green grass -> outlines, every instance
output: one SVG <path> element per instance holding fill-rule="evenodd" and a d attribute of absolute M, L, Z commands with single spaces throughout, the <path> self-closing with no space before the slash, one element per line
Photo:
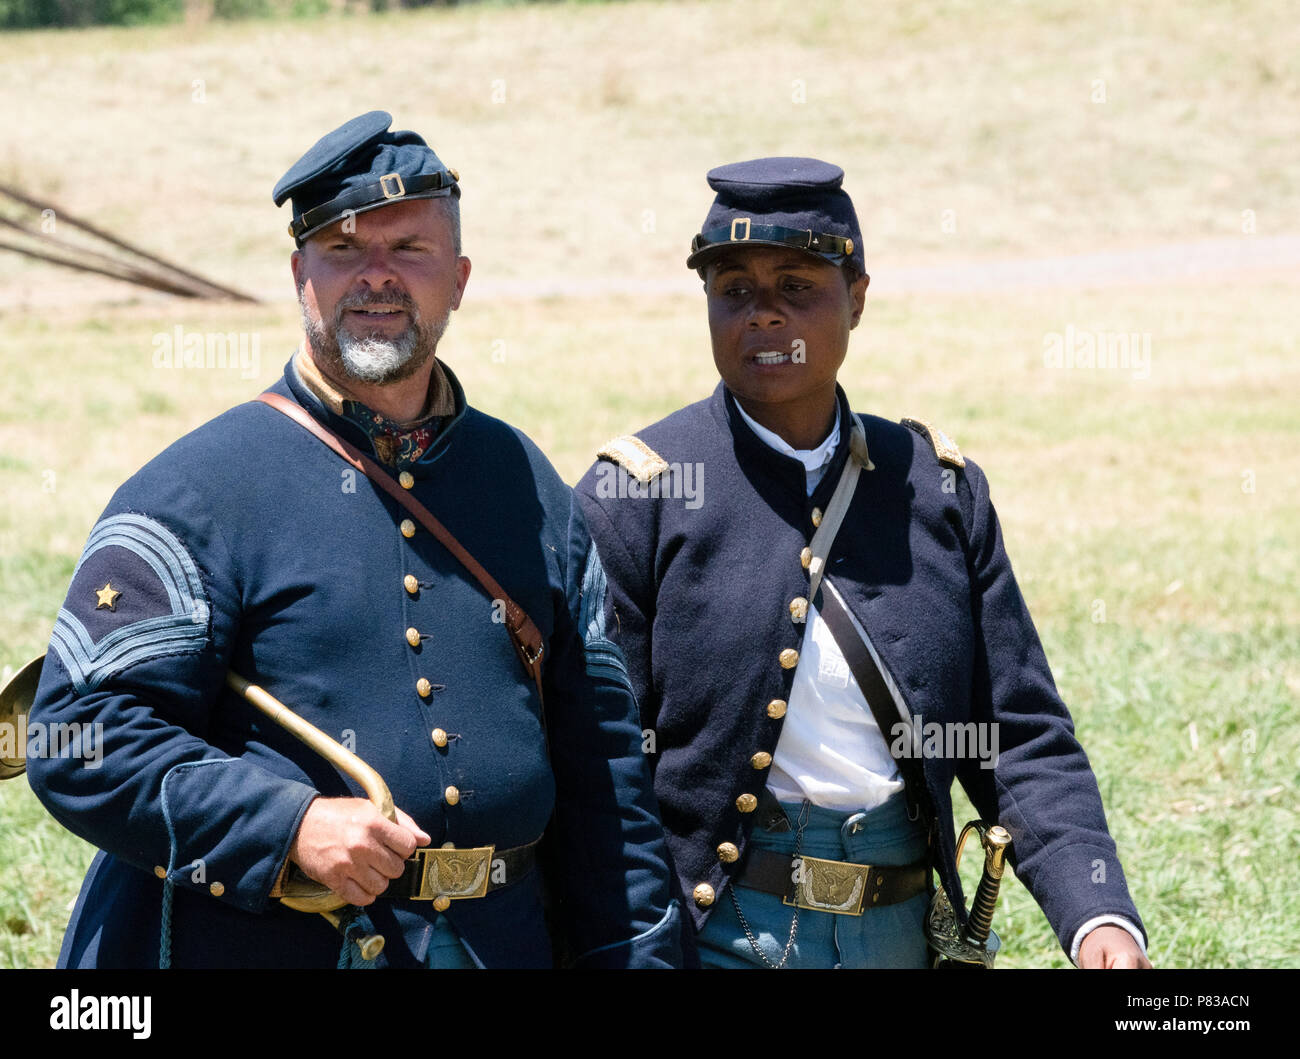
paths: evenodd
<path fill-rule="evenodd" d="M 814 153 L 843 164 L 861 216 L 876 290 L 901 265 L 1099 250 L 1240 234 L 1241 210 L 1255 209 L 1262 234 L 1296 233 L 1300 188 L 1292 121 L 1300 94 L 1300 28 L 1280 4 L 1157 4 L 1119 12 L 1084 3 L 847 5 L 811 0 L 795 23 L 782 2 L 468 8 L 356 18 L 0 36 L 0 101 L 24 115 L 0 151 L 0 177 L 49 188 L 61 203 L 221 279 L 282 299 L 290 293 L 282 217 L 269 206 L 269 186 L 315 137 L 369 104 L 427 135 L 465 180 L 465 239 L 475 270 L 441 351 L 476 405 L 521 426 L 574 482 L 599 444 L 710 393 L 716 380 L 700 294 L 532 298 L 489 295 L 489 284 L 533 279 L 659 281 L 684 275 L 685 249 L 710 199 L 702 175 L 711 164 L 769 153 Z M 1300 756 L 1300 472 L 1300 356 L 1295 276 L 1262 272 L 1164 285 L 869 298 L 841 378 L 857 409 L 940 424 L 988 474 L 1015 570 L 1090 759 L 1157 964 L 1182 967 L 1295 966 L 1300 948 L 1300 899 L 1287 881 L 1300 855 L 1294 800 Z M 13 293 L 0 308 L 0 667 L 42 652 L 87 532 L 119 483 L 172 440 L 273 381 L 300 338 L 296 307 L 285 299 L 251 307 L 186 304 L 0 258 L 0 279 Z M 50 966 L 90 851 L 46 818 L 21 780 L 0 785 L 0 966 Z M 1044 337 L 1067 328 L 1149 334 L 1150 374 L 1046 368 Z M 153 339 L 176 329 L 257 335 L 257 371 L 156 368 Z M 998 917 L 1006 966 L 1060 966 L 1066 961 L 1027 891 L 1009 881 Z M 403 76 L 372 100 L 356 91 L 380 56 Z M 98 179 L 73 181 L 56 144 L 76 140 Z M 505 78 L 507 103 L 491 103 L 490 83 Z M 190 101 L 192 79 L 205 79 L 207 103 Z M 1096 77 L 1106 80 L 1107 103 L 1088 100 Z M 941 210 L 956 210 L 956 233 L 940 230 Z M 792 80 L 805 81 L 806 103 L 790 102 Z"/>
<path fill-rule="evenodd" d="M 856 406 L 895 418 L 915 413 L 943 425 L 990 477 L 1011 554 L 1060 687 L 1098 775 L 1111 825 L 1159 963 L 1169 966 L 1278 966 L 1296 962 L 1300 901 L 1284 878 L 1300 851 L 1293 805 L 1300 748 L 1295 705 L 1300 692 L 1299 502 L 1292 465 L 1300 421 L 1287 411 L 1298 373 L 1287 325 L 1294 294 L 1287 282 L 1241 282 L 1216 285 L 1213 300 L 1183 286 L 1086 293 L 902 299 L 874 304 L 856 334 L 842 379 Z M 100 328 L 65 319 L 57 332 L 33 317 L 6 316 L 0 346 L 15 391 L 36 399 L 0 428 L 4 506 L 0 521 L 0 661 L 14 665 L 42 650 L 84 537 L 116 484 L 173 438 L 256 391 L 280 371 L 280 355 L 265 355 L 256 380 L 217 370 L 165 372 L 148 362 L 148 334 L 171 327 L 178 310 L 99 309 Z M 465 305 L 442 350 L 476 404 L 521 426 L 541 442 L 568 480 L 577 480 L 599 443 L 708 393 L 715 382 L 700 298 L 561 299 Z M 74 895 L 88 852 L 41 814 L 20 781 L 0 786 L 1 855 L 9 860 L 9 896 L 0 896 L 0 961 L 40 966 L 53 961 L 66 902 Z M 1138 381 L 1121 372 L 1063 373 L 1041 367 L 1042 334 L 1074 319 L 1079 327 L 1108 315 L 1152 327 L 1151 378 Z M 1027 891 L 1009 882 L 999 921 L 1007 966 L 1060 966 L 1065 960 Z M 185 327 L 261 331 L 263 350 L 289 350 L 297 326 L 292 309 L 207 309 Z M 26 352 L 58 348 L 73 368 L 53 379 Z M 62 393 L 71 410 L 59 417 L 40 411 Z M 43 491 L 39 469 L 55 471 L 56 489 Z M 1242 469 L 1254 471 L 1255 492 L 1242 492 Z M 1195 327 L 1180 318 L 1196 305 Z"/>

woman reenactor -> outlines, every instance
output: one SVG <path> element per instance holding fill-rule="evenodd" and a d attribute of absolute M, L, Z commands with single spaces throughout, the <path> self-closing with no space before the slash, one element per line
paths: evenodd
<path fill-rule="evenodd" d="M 929 962 L 922 924 L 931 900 L 931 869 L 961 910 L 950 788 L 959 779 L 982 816 L 1010 831 L 1015 873 L 1037 899 L 1070 958 L 1085 966 L 1146 965 L 1144 935 L 1104 818 L 1099 792 L 1010 567 L 984 475 L 945 434 L 921 422 L 854 414 L 836 378 L 869 288 L 859 225 L 839 168 L 813 159 L 769 158 L 715 168 L 707 178 L 716 195 L 686 264 L 702 275 L 719 386 L 710 397 L 605 446 L 578 488 L 609 581 L 608 606 L 589 620 L 623 649 L 638 699 L 678 885 L 696 927 L 699 958 L 706 967 L 921 967 Z"/>

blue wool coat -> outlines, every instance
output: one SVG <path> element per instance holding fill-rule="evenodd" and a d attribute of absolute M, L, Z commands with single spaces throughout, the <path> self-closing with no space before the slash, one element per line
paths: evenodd
<path fill-rule="evenodd" d="M 573 495 L 531 441 L 507 425 L 469 407 L 451 372 L 457 410 L 416 465 L 413 491 L 535 621 L 544 636 L 547 748 L 536 688 L 520 663 L 493 600 L 423 527 L 408 538 L 398 529 L 407 512 L 295 423 L 261 402 L 238 406 L 178 441 L 121 487 L 94 528 L 56 623 L 31 720 L 45 724 L 102 725 L 103 759 L 97 768 L 71 757 L 33 756 L 27 763 L 32 789 L 63 825 L 100 847 L 73 914 L 60 961 L 63 966 L 157 966 L 164 943 L 175 967 L 334 967 L 342 939 L 321 917 L 288 909 L 269 897 L 304 812 L 314 796 L 360 796 L 330 765 L 223 686 L 227 668 L 248 677 L 363 758 L 386 779 L 396 804 L 430 834 L 433 845 L 516 847 L 535 841 L 549 825 L 554 912 L 569 953 L 592 966 L 666 966 L 680 963 L 679 912 L 671 901 L 662 832 L 625 669 L 617 649 L 600 635 L 604 577 Z M 481 899 L 454 900 L 446 914 L 476 961 L 486 966 L 548 966 L 553 948 L 544 923 L 542 877 L 536 869 Z M 396 966 L 423 965 L 437 913 L 431 902 L 380 898 L 369 913 L 388 943 L 381 961 Z M 275 387 L 364 451 L 372 451 L 365 434 L 330 411 L 297 379 L 291 364 Z M 450 737 L 440 748 L 430 734 L 439 727 Z M 160 922 L 167 888 L 170 922 Z"/>
<path fill-rule="evenodd" d="M 771 449 L 744 423 L 729 392 L 720 383 L 712 397 L 676 412 L 637 435 L 669 468 L 644 487 L 604 459 L 576 487 L 610 582 L 607 626 L 625 653 L 644 723 L 655 742 L 655 783 L 679 888 L 700 928 L 717 902 L 692 902 L 696 886 L 706 882 L 718 897 L 741 867 L 754 813 L 741 812 L 737 798 L 761 794 L 769 770 L 750 763 L 755 752 L 775 753 L 795 673 L 777 660 L 784 649 L 799 650 L 806 625 L 793 621 L 791 603 L 807 595 L 809 578 L 800 556 L 814 534 L 813 510 L 826 508 L 848 454 L 850 409 L 840 390 L 841 443 L 817 490 L 808 497 L 804 465 Z M 933 857 L 942 885 L 959 902 L 951 787 L 959 779 L 982 817 L 1011 831 L 1016 876 L 1033 893 L 1067 952 L 1078 928 L 1094 915 L 1115 914 L 1140 923 L 1107 827 L 1095 778 L 1074 733 L 1005 551 L 985 476 L 975 464 L 946 465 L 924 433 L 872 416 L 861 416 L 874 469 L 864 471 L 826 563 L 826 574 L 869 637 L 912 715 L 923 723 L 997 723 L 1000 754 L 995 768 L 982 768 L 976 755 L 923 757 L 925 783 L 936 817 Z M 740 847 L 741 859 L 723 864 L 717 850 L 726 841 Z M 824 587 L 811 602 L 821 610 Z"/>

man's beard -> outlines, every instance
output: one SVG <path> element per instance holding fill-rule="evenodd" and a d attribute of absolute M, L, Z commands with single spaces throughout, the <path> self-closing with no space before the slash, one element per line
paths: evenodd
<path fill-rule="evenodd" d="M 425 366 L 434 355 L 438 344 L 449 322 L 450 306 L 438 321 L 423 321 L 411 297 L 404 292 L 358 292 L 343 299 L 336 305 L 333 319 L 328 327 L 313 308 L 309 308 L 305 295 L 305 285 L 298 288 L 304 330 L 311 348 L 331 374 L 373 385 L 386 385 L 409 378 Z M 378 331 L 358 336 L 343 326 L 343 315 L 350 309 L 362 308 L 372 304 L 401 307 L 408 315 L 408 325 L 401 334 L 393 335 Z"/>

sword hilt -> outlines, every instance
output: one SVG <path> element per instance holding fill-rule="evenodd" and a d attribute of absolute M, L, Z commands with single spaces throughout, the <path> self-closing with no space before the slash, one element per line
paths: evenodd
<path fill-rule="evenodd" d="M 1009 833 L 998 824 L 983 832 L 982 837 L 985 854 L 984 869 L 972 905 L 965 932 L 965 939 L 975 946 L 984 947 L 990 935 L 994 910 L 998 899 L 1001 881 L 1005 868 L 1005 856 L 1011 841 Z"/>

